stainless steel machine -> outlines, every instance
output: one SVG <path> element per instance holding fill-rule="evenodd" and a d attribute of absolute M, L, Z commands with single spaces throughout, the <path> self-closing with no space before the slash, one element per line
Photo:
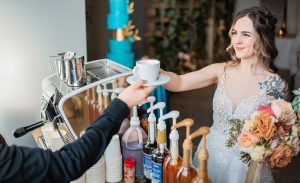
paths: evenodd
<path fill-rule="evenodd" d="M 118 93 L 128 86 L 126 79 L 128 76 L 132 74 L 132 70 L 126 67 L 107 59 L 102 59 L 86 63 L 85 65 L 86 71 L 86 81 L 82 86 L 76 87 L 69 86 L 68 83 L 61 79 L 57 73 L 53 74 L 45 78 L 42 82 L 43 93 L 41 103 L 41 115 L 42 121 L 47 121 L 54 124 L 59 130 L 58 126 L 63 127 L 63 129 L 67 131 L 69 141 L 63 141 L 66 143 L 73 141 L 79 137 L 81 132 L 83 132 L 94 120 L 100 116 L 102 112 L 112 99 L 116 97 Z M 43 138 L 41 133 L 33 133 L 34 138 L 40 147 L 47 147 L 40 143 L 44 142 L 39 138 Z"/>

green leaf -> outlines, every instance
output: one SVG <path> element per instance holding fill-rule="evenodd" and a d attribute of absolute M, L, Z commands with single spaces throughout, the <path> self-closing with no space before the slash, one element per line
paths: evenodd
<path fill-rule="evenodd" d="M 300 95 L 300 88 L 297 90 L 293 90 L 292 92 L 296 95 Z"/>
<path fill-rule="evenodd" d="M 234 146 L 237 142 L 237 139 L 238 137 L 241 133 L 242 128 L 243 124 L 243 122 L 241 120 L 237 119 L 230 119 L 228 122 L 230 127 L 228 131 L 229 135 L 229 137 L 226 141 L 225 143 L 226 147 L 230 148 Z"/>

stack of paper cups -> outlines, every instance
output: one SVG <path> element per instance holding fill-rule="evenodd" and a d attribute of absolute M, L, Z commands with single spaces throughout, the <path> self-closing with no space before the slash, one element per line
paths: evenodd
<path fill-rule="evenodd" d="M 112 138 L 104 153 L 105 158 L 106 170 L 106 181 L 109 182 L 118 182 L 122 180 L 122 157 L 120 144 L 119 135 L 115 134 Z"/>
<path fill-rule="evenodd" d="M 86 172 L 86 183 L 105 183 L 105 178 L 106 174 L 105 172 L 106 168 L 105 167 L 105 163 L 104 156 L 102 156 L 100 160 L 89 169 Z"/>
<path fill-rule="evenodd" d="M 86 178 L 84 173 L 81 177 L 75 180 L 70 182 L 71 183 L 86 183 Z"/>

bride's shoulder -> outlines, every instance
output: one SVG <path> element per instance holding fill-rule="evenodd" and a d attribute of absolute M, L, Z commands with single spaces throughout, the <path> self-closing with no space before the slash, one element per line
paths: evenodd
<path fill-rule="evenodd" d="M 214 63 L 209 65 L 208 67 L 212 70 L 214 70 L 214 71 L 217 75 L 221 75 L 224 71 L 227 66 L 226 67 L 227 63 L 225 62 L 221 62 L 223 63 Z"/>
<path fill-rule="evenodd" d="M 271 73 L 268 73 L 265 80 L 259 83 L 260 88 L 265 90 L 268 96 L 272 97 L 277 99 L 280 98 L 287 100 L 289 100 L 290 96 L 290 92 L 289 87 L 287 83 L 280 75 Z"/>

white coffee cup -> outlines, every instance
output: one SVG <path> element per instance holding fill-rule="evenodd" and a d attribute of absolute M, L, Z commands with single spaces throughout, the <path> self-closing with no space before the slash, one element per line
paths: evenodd
<path fill-rule="evenodd" d="M 156 81 L 159 75 L 160 66 L 160 62 L 159 60 L 149 59 L 147 60 L 141 60 L 136 62 L 136 65 L 133 70 L 133 74 L 138 78 L 144 80 L 145 80 L 149 83 L 150 82 Z"/>

